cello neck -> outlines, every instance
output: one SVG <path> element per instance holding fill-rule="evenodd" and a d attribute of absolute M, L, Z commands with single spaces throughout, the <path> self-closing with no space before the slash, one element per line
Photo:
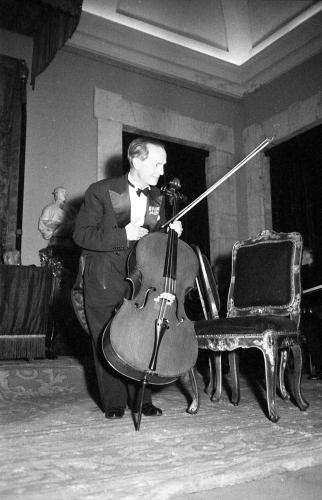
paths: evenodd
<path fill-rule="evenodd" d="M 177 264 L 177 254 L 178 240 L 178 236 L 175 230 L 169 228 L 168 233 L 168 238 L 166 254 L 165 258 L 164 271 L 163 276 L 168 279 L 175 280 L 176 278 Z M 176 216 L 178 205 L 178 195 L 173 187 L 170 192 L 167 193 L 171 200 L 172 206 L 172 217 Z M 177 180 L 176 184 L 180 186 L 180 182 L 181 181 Z M 174 179 L 173 184 L 175 184 Z M 173 290 L 170 291 L 173 293 Z"/>
<path fill-rule="evenodd" d="M 173 229 L 169 229 L 168 236 L 168 240 L 165 260 L 163 277 L 174 280 L 176 279 L 177 263 L 177 255 L 178 237 L 177 233 Z"/>

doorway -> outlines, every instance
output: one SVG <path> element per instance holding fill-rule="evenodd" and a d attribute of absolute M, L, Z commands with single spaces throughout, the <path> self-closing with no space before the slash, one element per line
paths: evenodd
<path fill-rule="evenodd" d="M 207 151 L 173 142 L 161 140 L 167 151 L 167 162 L 165 170 L 165 175 L 160 178 L 158 187 L 167 186 L 169 182 L 176 177 L 180 179 L 182 193 L 187 198 L 178 209 L 180 210 L 190 203 L 206 190 L 205 161 L 208 155 Z M 198 245 L 201 249 L 209 258 L 210 254 L 209 231 L 208 208 L 207 198 L 205 198 L 187 213 L 182 217 L 183 233 L 182 238 L 186 243 Z M 123 159 L 124 171 L 128 171 L 127 149 L 131 141 L 144 134 L 135 134 L 128 132 L 123 132 Z M 171 217 L 170 207 L 168 207 L 167 217 Z"/>
<path fill-rule="evenodd" d="M 284 232 L 297 231 L 302 234 L 304 246 L 308 246 L 312 249 L 314 257 L 314 270 L 315 282 L 311 286 L 319 285 L 322 280 L 322 234 L 321 227 L 322 205 L 322 124 L 291 139 L 269 150 L 271 179 L 272 221 L 274 230 Z"/>

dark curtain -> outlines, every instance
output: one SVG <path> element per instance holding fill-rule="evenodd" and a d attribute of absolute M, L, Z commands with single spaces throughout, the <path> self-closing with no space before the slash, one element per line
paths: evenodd
<path fill-rule="evenodd" d="M 24 161 L 25 133 L 25 115 L 26 93 L 27 69 L 24 61 L 11 58 L 4 56 L 0 56 L 0 211 L 1 257 L 5 250 L 21 249 L 17 243 L 17 231 L 21 233 L 21 213 Z"/>
<path fill-rule="evenodd" d="M 79 22 L 81 14 L 83 0 L 1 0 L 0 5 L 0 28 L 20 33 L 32 37 L 33 41 L 33 52 L 31 74 L 31 84 L 34 89 L 35 79 L 39 74 L 45 70 L 54 57 L 56 53 L 66 42 L 73 34 Z"/>
<path fill-rule="evenodd" d="M 50 315 L 51 276 L 46 268 L 31 266 L 0 265 L 0 359 L 33 358 L 45 357 L 46 338 L 48 330 Z"/>
<path fill-rule="evenodd" d="M 309 131 L 299 135 L 288 141 L 273 148 L 269 151 L 271 170 L 271 189 L 272 209 L 273 229 L 277 231 L 298 231 L 303 235 L 304 245 L 312 249 L 314 256 L 315 283 L 310 286 L 322 284 L 322 233 L 321 229 L 322 207 L 322 124 Z"/>

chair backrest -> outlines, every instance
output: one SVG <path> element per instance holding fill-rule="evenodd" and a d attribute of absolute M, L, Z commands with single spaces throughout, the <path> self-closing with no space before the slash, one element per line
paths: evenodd
<path fill-rule="evenodd" d="M 280 233 L 270 230 L 264 230 L 254 238 L 236 242 L 233 247 L 232 254 L 232 270 L 230 286 L 228 297 L 227 312 L 227 317 L 258 315 L 277 315 L 290 316 L 293 320 L 298 321 L 300 316 L 301 288 L 300 276 L 302 248 L 302 237 L 298 232 L 286 233 Z"/>
<path fill-rule="evenodd" d="M 220 300 L 217 283 L 208 259 L 201 251 L 197 245 L 192 245 L 192 246 L 196 253 L 199 263 L 199 268 L 198 275 L 196 279 L 196 283 L 205 319 L 213 319 L 219 317 L 220 304 Z"/>

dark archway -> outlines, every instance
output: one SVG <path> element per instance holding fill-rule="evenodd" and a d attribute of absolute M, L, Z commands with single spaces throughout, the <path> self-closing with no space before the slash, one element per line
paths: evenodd
<path fill-rule="evenodd" d="M 322 277 L 322 234 L 321 227 L 322 205 L 322 124 L 291 139 L 269 150 L 267 154 L 270 156 L 272 213 L 273 229 L 277 231 L 299 231 L 303 237 L 304 245 L 312 248 L 315 260 L 314 267 L 315 282 L 311 286 L 320 284 Z"/>

